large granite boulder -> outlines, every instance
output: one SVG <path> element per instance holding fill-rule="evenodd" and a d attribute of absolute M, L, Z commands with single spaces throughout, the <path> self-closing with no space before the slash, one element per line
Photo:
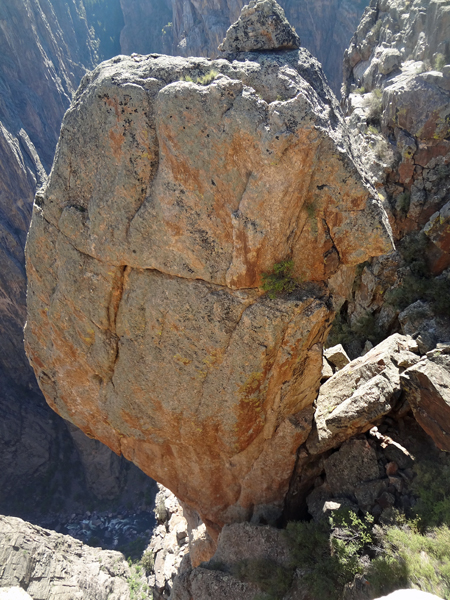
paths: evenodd
<path fill-rule="evenodd" d="M 279 516 L 295 465 L 297 449 L 308 437 L 322 366 L 322 346 L 333 315 L 326 281 L 369 257 L 391 250 L 389 226 L 376 194 L 365 184 L 363 168 L 356 164 L 338 104 L 329 89 L 317 62 L 304 49 L 290 52 L 242 54 L 239 61 L 173 58 L 165 56 L 118 57 L 100 66 L 84 79 L 64 122 L 54 165 L 47 187 L 37 196 L 27 246 L 29 286 L 26 349 L 48 403 L 67 419 L 137 464 L 197 511 L 214 534 L 226 523 L 251 519 L 272 521 Z M 292 292 L 272 299 L 261 291 L 262 275 L 287 258 L 292 263 Z"/>

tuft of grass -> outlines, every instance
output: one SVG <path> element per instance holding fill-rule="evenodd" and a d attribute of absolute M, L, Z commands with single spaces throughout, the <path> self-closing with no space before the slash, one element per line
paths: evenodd
<path fill-rule="evenodd" d="M 379 124 L 381 117 L 383 108 L 382 105 L 382 89 L 376 88 L 364 99 L 367 110 L 367 122 L 374 124 Z"/>
<path fill-rule="evenodd" d="M 213 69 L 204 75 L 195 78 L 191 78 L 188 74 L 180 80 L 182 81 L 191 82 L 196 84 L 205 86 L 210 84 L 217 76 L 219 72 Z"/>
<path fill-rule="evenodd" d="M 294 263 L 293 260 L 285 260 L 274 265 L 271 273 L 262 273 L 262 289 L 268 293 L 269 298 L 274 299 L 282 294 L 292 292 L 297 287 L 297 282 L 292 275 L 294 267 Z"/>

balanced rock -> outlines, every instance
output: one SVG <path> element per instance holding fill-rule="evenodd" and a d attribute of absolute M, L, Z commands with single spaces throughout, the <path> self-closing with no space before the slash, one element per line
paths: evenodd
<path fill-rule="evenodd" d="M 223 52 L 246 52 L 285 49 L 295 49 L 300 47 L 300 38 L 286 18 L 283 8 L 274 0 L 251 0 L 249 4 L 243 7 L 239 18 L 227 31 L 226 36 L 219 48 Z"/>
<path fill-rule="evenodd" d="M 129 459 L 197 511 L 215 536 L 225 523 L 248 520 L 271 522 L 280 515 L 297 459 L 297 450 L 310 433 L 314 402 L 321 380 L 322 346 L 334 314 L 329 294 L 349 291 L 331 283 L 344 280 L 339 274 L 371 256 L 389 252 L 392 247 L 387 218 L 374 191 L 367 187 L 363 173 L 353 160 L 350 141 L 338 106 L 315 59 L 302 49 L 293 52 L 243 55 L 240 62 L 162 56 L 118 57 L 102 64 L 84 80 L 64 121 L 55 161 L 47 187 L 37 196 L 27 246 L 29 287 L 26 349 L 48 403 L 62 416 Z M 263 276 L 288 258 L 291 292 L 272 299 L 260 289 Z"/>

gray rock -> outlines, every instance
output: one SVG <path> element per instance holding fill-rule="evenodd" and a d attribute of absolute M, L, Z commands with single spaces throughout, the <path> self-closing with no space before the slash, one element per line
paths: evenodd
<path fill-rule="evenodd" d="M 358 433 L 367 431 L 377 419 L 391 411 L 401 392 L 398 361 L 410 360 L 415 362 L 416 355 L 408 350 L 417 344 L 409 337 L 395 334 L 382 342 L 363 356 L 351 362 L 321 386 L 319 395 L 316 401 L 316 409 L 314 418 L 316 427 L 307 440 L 307 446 L 310 452 L 319 453 L 336 446 Z"/>
<path fill-rule="evenodd" d="M 350 494 L 354 494 L 356 488 L 362 484 L 374 480 L 378 480 L 380 476 L 376 452 L 366 440 L 353 439 L 344 443 L 339 450 L 324 461 L 324 466 L 328 484 L 333 495 L 336 496 Z M 363 492 L 364 488 L 359 488 L 359 494 L 362 500 L 366 499 L 367 493 Z"/>
<path fill-rule="evenodd" d="M 131 596 L 127 580 L 130 576 L 130 569 L 125 559 L 121 553 L 92 548 L 69 536 L 65 536 L 27 523 L 18 518 L 0 516 L 0 561 L 2 568 L 0 575 L 0 587 L 23 587 L 31 597 L 42 600 L 82 598 L 86 600 L 128 600 Z"/>
<path fill-rule="evenodd" d="M 242 10 L 239 18 L 228 30 L 219 50 L 223 52 L 247 52 L 268 50 L 291 49 L 300 48 L 300 39 L 287 20 L 283 8 L 274 0 L 251 0 Z"/>
<path fill-rule="evenodd" d="M 444 349 L 431 352 L 428 357 L 406 370 L 400 377 L 403 390 L 418 422 L 433 439 L 436 444 L 441 450 L 450 451 L 450 430 L 449 426 L 450 420 L 450 356 Z"/>

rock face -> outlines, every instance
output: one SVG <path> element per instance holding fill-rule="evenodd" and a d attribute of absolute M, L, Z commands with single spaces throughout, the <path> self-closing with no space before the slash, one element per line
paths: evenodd
<path fill-rule="evenodd" d="M 251 0 L 249 4 L 244 7 L 238 20 L 228 29 L 224 40 L 218 49 L 223 52 L 249 52 L 261 50 L 286 49 L 295 49 L 300 47 L 300 39 L 285 17 L 284 11 L 275 0 Z"/>
<path fill-rule="evenodd" d="M 291 52 L 242 54 L 237 61 L 154 57 L 117 58 L 102 65 L 84 79 L 63 124 L 57 156 L 47 188 L 37 195 L 27 247 L 29 284 L 26 350 L 48 402 L 57 412 L 132 461 L 197 510 L 214 535 L 226 523 L 250 519 L 271 521 L 279 516 L 296 462 L 296 451 L 308 435 L 322 367 L 322 344 L 333 314 L 325 282 L 334 277 L 333 292 L 341 272 L 371 256 L 391 250 L 390 231 L 377 198 L 365 184 L 363 173 L 355 163 L 337 103 L 327 86 L 317 62 L 305 50 Z M 272 300 L 261 292 L 262 275 L 289 257 L 297 283 L 291 293 Z"/>
<path fill-rule="evenodd" d="M 134 52 L 145 54 L 156 52 L 187 56 L 202 56 L 214 58 L 220 55 L 217 49 L 225 36 L 227 30 L 238 18 L 241 10 L 247 2 L 242 0 L 208 2 L 195 0 L 173 0 L 169 3 L 162 0 L 121 0 L 125 23 L 121 36 L 122 51 L 128 54 Z M 356 29 L 363 11 L 368 2 L 364 0 L 316 0 L 312 3 L 308 0 L 281 0 L 279 4 L 284 10 L 289 21 L 302 39 L 302 44 L 319 59 L 335 93 L 339 92 L 342 81 L 342 55 Z"/>
<path fill-rule="evenodd" d="M 27 523 L 18 518 L 0 516 L 0 562 L 2 566 L 0 574 L 0 586 L 4 588 L 23 588 L 31 598 L 70 600 L 77 598 L 88 600 L 128 600 L 131 596 L 127 580 L 130 576 L 130 569 L 122 553 L 91 548 L 68 536 L 61 535 Z M 10 592 L 4 599 L 17 597 Z"/>
<path fill-rule="evenodd" d="M 406 398 L 411 406 L 417 421 L 433 439 L 440 450 L 450 451 L 450 429 L 449 425 L 450 403 L 449 385 L 450 381 L 450 346 L 446 345 L 428 353 L 427 357 L 405 371 L 401 377 L 402 386 L 406 394 Z"/>

